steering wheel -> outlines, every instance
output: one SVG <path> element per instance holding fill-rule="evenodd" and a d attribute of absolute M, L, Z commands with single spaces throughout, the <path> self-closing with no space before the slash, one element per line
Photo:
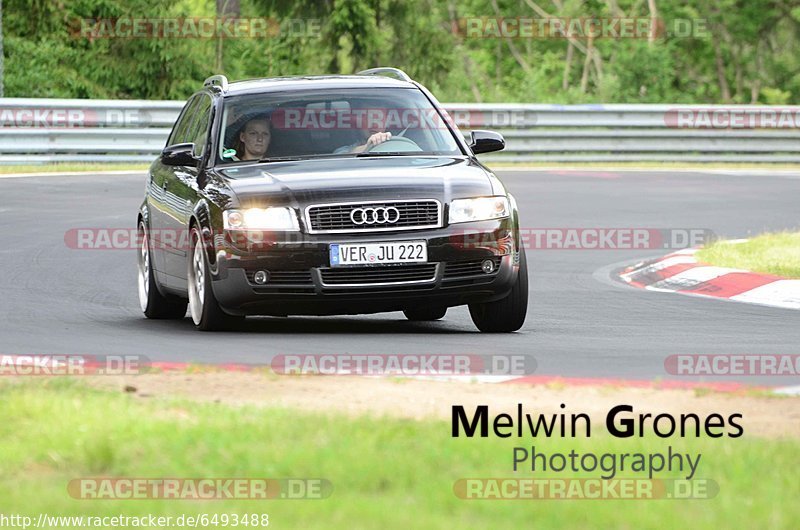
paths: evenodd
<path fill-rule="evenodd" d="M 412 140 L 406 137 L 394 136 L 388 140 L 379 144 L 374 145 L 366 149 L 365 152 L 375 153 L 396 152 L 418 152 L 422 151 L 418 144 Z"/>

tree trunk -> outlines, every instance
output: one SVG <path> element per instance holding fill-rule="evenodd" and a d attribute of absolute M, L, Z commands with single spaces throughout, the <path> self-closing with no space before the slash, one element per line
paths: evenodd
<path fill-rule="evenodd" d="M 568 45 L 562 80 L 562 90 L 566 91 L 569 87 L 570 76 L 571 70 L 571 65 L 573 60 L 574 54 L 574 47 L 571 42 L 568 41 Z"/>
<path fill-rule="evenodd" d="M 3 39 L 2 14 L 2 0 L 0 0 L 0 98 L 4 97 L 4 62 Z"/>
<path fill-rule="evenodd" d="M 495 45 L 495 84 L 500 87 L 502 83 L 502 46 L 498 39 Z"/>
<path fill-rule="evenodd" d="M 556 18 L 548 13 L 537 4 L 531 0 L 523 0 L 536 14 L 545 19 L 548 20 Z M 582 53 L 587 53 L 587 49 L 577 38 L 573 36 L 568 34 L 567 37 L 568 41 L 577 49 Z"/>
<path fill-rule="evenodd" d="M 216 0 L 216 14 L 218 18 L 236 17 L 240 16 L 240 0 Z M 224 71 L 224 41 L 222 37 L 218 36 L 216 40 L 216 58 L 215 73 L 221 73 Z"/>
<path fill-rule="evenodd" d="M 711 36 L 714 49 L 716 66 L 719 88 L 720 88 L 722 100 L 727 103 L 730 102 L 731 98 L 730 88 L 726 77 L 724 61 L 722 56 L 722 52 L 716 32 L 712 32 Z"/>
<path fill-rule="evenodd" d="M 744 70 L 747 65 L 743 65 L 743 58 L 747 52 L 742 45 L 732 45 L 731 50 L 735 71 L 735 93 L 733 97 L 735 102 L 740 103 L 744 101 L 745 97 L 744 92 L 745 74 Z"/>
<path fill-rule="evenodd" d="M 465 71 L 470 82 L 470 86 L 475 102 L 482 103 L 482 93 L 476 83 L 476 77 L 472 66 L 472 61 L 456 30 L 458 17 L 455 4 L 452 0 L 448 2 L 448 11 L 450 19 L 451 28 L 454 28 L 456 44 L 456 48 L 461 55 Z"/>
<path fill-rule="evenodd" d="M 648 37 L 648 43 L 652 46 L 656 39 L 658 30 L 658 12 L 656 4 L 656 0 L 648 0 L 648 6 L 650 14 L 650 25 Z"/>
<path fill-rule="evenodd" d="M 580 88 L 581 86 L 581 93 L 586 93 L 588 88 L 589 72 L 590 67 L 592 63 L 592 58 L 594 51 L 593 37 L 590 35 L 588 40 L 587 51 L 584 61 L 583 70 L 582 74 Z"/>
<path fill-rule="evenodd" d="M 603 64 L 601 55 L 597 47 L 593 47 L 592 52 L 592 58 L 595 69 L 596 79 L 598 84 L 602 82 L 603 78 Z"/>
<path fill-rule="evenodd" d="M 506 44 L 513 57 L 526 74 L 531 72 L 531 68 L 517 48 L 512 39 L 507 37 L 501 37 Z M 490 0 L 495 13 L 499 19 L 502 17 L 498 4 L 496 0 Z"/>
<path fill-rule="evenodd" d="M 730 103 L 731 99 L 731 93 L 729 84 L 727 80 L 725 68 L 725 62 L 720 41 L 724 37 L 725 29 L 719 21 L 721 17 L 719 6 L 711 2 L 708 6 L 708 12 L 709 20 L 717 20 L 714 22 L 710 23 L 710 32 L 711 42 L 713 47 L 717 78 L 721 97 L 724 103 Z"/>
<path fill-rule="evenodd" d="M 752 83 L 750 91 L 751 93 L 750 100 L 750 104 L 757 104 L 760 94 L 763 76 L 764 76 L 764 68 L 762 49 L 762 42 L 760 39 L 756 44 L 756 71 L 755 78 Z"/>
<path fill-rule="evenodd" d="M 379 35 L 382 31 L 381 27 L 382 21 L 381 4 L 381 0 L 373 0 L 372 5 L 375 16 L 374 14 L 375 27 Z M 371 46 L 372 49 L 369 54 L 371 65 L 376 67 L 381 65 L 381 46 Z"/>

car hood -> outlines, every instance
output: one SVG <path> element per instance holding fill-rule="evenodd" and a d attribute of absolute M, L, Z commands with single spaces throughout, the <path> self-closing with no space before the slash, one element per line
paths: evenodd
<path fill-rule="evenodd" d="M 445 202 L 458 198 L 505 194 L 502 184 L 489 172 L 475 161 L 465 157 L 427 157 L 398 156 L 374 158 L 338 158 L 269 163 L 225 169 L 220 172 L 237 197 L 241 207 L 253 207 L 279 203 L 301 207 L 311 204 L 376 200 L 433 198 Z"/>

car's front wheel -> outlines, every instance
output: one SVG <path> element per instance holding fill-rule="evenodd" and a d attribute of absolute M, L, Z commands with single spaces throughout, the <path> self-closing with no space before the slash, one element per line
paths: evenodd
<path fill-rule="evenodd" d="M 139 222 L 138 235 L 140 244 L 137 255 L 138 275 L 138 296 L 141 310 L 148 319 L 180 319 L 186 315 L 187 301 L 173 298 L 164 297 L 158 290 L 153 267 L 148 234 L 144 222 Z"/>
<path fill-rule="evenodd" d="M 205 250 L 200 232 L 195 228 L 191 228 L 191 242 L 189 255 L 187 276 L 188 280 L 189 304 L 189 310 L 193 321 L 197 329 L 204 331 L 210 331 L 227 329 L 240 318 L 229 315 L 222 310 L 214 296 L 211 284 L 211 279 Z"/>
<path fill-rule="evenodd" d="M 528 278 L 526 260 L 524 249 L 521 249 L 518 275 L 510 293 L 506 297 L 493 302 L 474 304 L 469 305 L 470 314 L 474 324 L 482 332 L 513 332 L 521 328 L 526 318 L 528 302 Z"/>

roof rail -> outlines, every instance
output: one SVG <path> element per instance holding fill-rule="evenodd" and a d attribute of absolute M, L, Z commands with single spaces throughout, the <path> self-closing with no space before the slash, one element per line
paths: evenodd
<path fill-rule="evenodd" d="M 412 81 L 411 77 L 406 74 L 403 70 L 397 68 L 391 67 L 379 67 L 357 72 L 357 75 L 381 75 L 393 77 L 405 81 L 410 82 Z"/>
<path fill-rule="evenodd" d="M 228 87 L 228 78 L 224 75 L 214 75 L 209 77 L 204 81 L 203 86 L 206 87 L 218 87 L 223 93 L 227 91 Z"/>

